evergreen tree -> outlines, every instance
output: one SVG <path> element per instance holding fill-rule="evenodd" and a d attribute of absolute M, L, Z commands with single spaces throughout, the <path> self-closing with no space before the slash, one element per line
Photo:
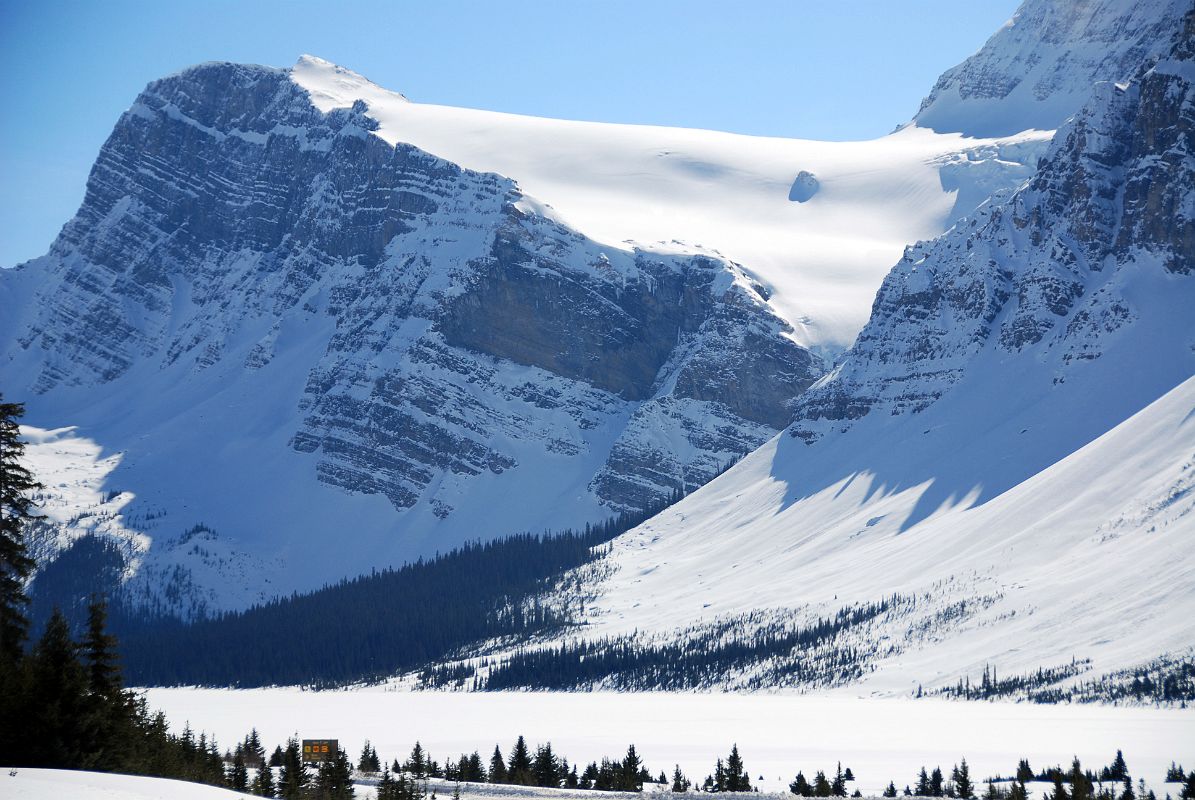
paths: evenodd
<path fill-rule="evenodd" d="M 496 745 L 490 761 L 489 774 L 489 782 L 496 784 L 503 784 L 508 782 L 508 774 L 503 756 L 498 746 Z"/>
<path fill-rule="evenodd" d="M 429 773 L 429 765 L 427 756 L 421 744 L 418 740 L 414 746 L 406 762 L 403 766 L 403 770 L 418 778 L 425 778 Z"/>
<path fill-rule="evenodd" d="M 1028 782 L 1033 780 L 1035 776 L 1031 768 L 1027 759 L 1021 759 L 1018 764 L 1016 775 L 1016 780 L 1022 783 Z"/>
<path fill-rule="evenodd" d="M 275 795 L 275 789 L 272 771 L 269 765 L 263 761 L 255 776 L 252 784 L 249 790 L 255 795 L 272 799 Z"/>
<path fill-rule="evenodd" d="M 530 754 L 524 737 L 520 735 L 511 754 L 507 771 L 507 782 L 518 785 L 534 785 L 534 777 L 532 773 L 532 763 Z"/>
<path fill-rule="evenodd" d="M 920 771 L 914 793 L 916 796 L 923 797 L 932 796 L 929 777 L 925 767 L 923 766 Z"/>
<path fill-rule="evenodd" d="M 682 793 L 688 791 L 691 785 L 690 781 L 686 777 L 677 763 L 675 766 L 672 781 L 671 791 L 675 793 Z"/>
<path fill-rule="evenodd" d="M 1071 794 L 1072 800 L 1092 800 L 1094 792 L 1094 788 L 1092 782 L 1082 769 L 1079 759 L 1077 757 L 1073 759 L 1070 775 Z"/>
<path fill-rule="evenodd" d="M 24 445 L 19 436 L 19 419 L 24 413 L 24 405 L 19 403 L 5 403 L 0 395 L 0 674 L 14 675 L 28 635 L 28 621 L 26 615 L 28 599 L 24 591 L 24 583 L 35 565 L 28 555 L 25 540 L 25 526 L 35 517 L 32 493 L 42 487 L 23 464 Z"/>
<path fill-rule="evenodd" d="M 1053 790 L 1048 796 L 1048 800 L 1070 800 L 1069 795 L 1063 784 L 1062 775 L 1060 771 L 1056 771 L 1053 778 L 1054 784 Z"/>
<path fill-rule="evenodd" d="M 837 763 L 836 773 L 831 785 L 831 790 L 832 796 L 842 797 L 846 796 L 845 776 L 842 769 L 841 762 Z"/>
<path fill-rule="evenodd" d="M 1179 796 L 1183 800 L 1195 800 L 1195 770 L 1193 770 L 1187 775 Z M 1126 784 L 1128 784 L 1127 774 L 1126 776 Z"/>
<path fill-rule="evenodd" d="M 890 781 L 889 786 L 883 791 L 883 796 L 889 798 L 893 798 L 897 797 L 898 792 L 895 786 L 894 781 Z"/>
<path fill-rule="evenodd" d="M 1136 796 L 1134 792 L 1131 777 L 1126 774 L 1123 782 L 1124 788 L 1118 799 L 1119 800 L 1136 800 Z"/>
<path fill-rule="evenodd" d="M 338 748 L 333 758 L 320 764 L 316 775 L 314 787 L 316 800 L 354 800 L 354 790 L 352 780 L 352 765 L 344 750 Z"/>
<path fill-rule="evenodd" d="M 643 765 L 634 745 L 630 744 L 621 766 L 621 778 L 618 782 L 620 790 L 627 791 L 639 791 L 642 787 L 643 779 L 642 775 Z"/>
<path fill-rule="evenodd" d="M 87 675 L 78 658 L 76 645 L 71 638 L 68 624 L 62 612 L 55 608 L 32 655 L 30 705 L 36 712 L 28 722 L 25 740 L 26 764 L 39 767 L 68 768 L 78 767 L 83 761 L 90 746 L 80 721 L 84 719 L 88 710 Z"/>
<path fill-rule="evenodd" d="M 808 797 L 813 796 L 813 787 L 809 784 L 802 771 L 798 771 L 794 781 L 789 784 L 789 789 L 792 794 L 803 797 Z"/>
<path fill-rule="evenodd" d="M 549 743 L 538 746 L 532 765 L 531 770 L 534 780 L 534 785 L 542 787 L 558 788 L 560 781 L 560 764 Z"/>
<path fill-rule="evenodd" d="M 305 790 L 310 783 L 310 775 L 301 758 L 300 744 L 296 738 L 292 737 L 288 741 L 283 757 L 277 790 L 278 796 L 286 800 L 301 800 Z"/>
<path fill-rule="evenodd" d="M 238 792 L 247 792 L 249 788 L 249 778 L 244 758 L 243 749 L 238 747 L 233 759 L 232 767 L 228 779 L 229 787 Z"/>
<path fill-rule="evenodd" d="M 86 715 L 80 722 L 83 736 L 91 743 L 90 752 L 80 766 L 98 771 L 110 771 L 122 768 L 130 758 L 130 749 L 133 745 L 134 712 L 132 698 L 124 692 L 118 662 L 116 639 L 106 631 L 107 611 L 103 600 L 93 599 L 88 608 L 88 623 L 81 650 L 88 679 L 87 684 Z"/>
<path fill-rule="evenodd" d="M 1108 772 L 1108 778 L 1113 781 L 1118 782 L 1123 782 L 1128 774 L 1127 764 L 1122 752 L 1119 748 Z"/>
<path fill-rule="evenodd" d="M 268 764 L 271 767 L 282 767 L 284 754 L 280 745 L 279 744 L 271 755 Z"/>
<path fill-rule="evenodd" d="M 364 744 L 358 765 L 358 769 L 363 772 L 374 773 L 381 771 L 381 767 L 380 760 L 376 751 L 367 739 Z"/>
<path fill-rule="evenodd" d="M 939 767 L 935 767 L 930 776 L 929 785 L 930 795 L 936 797 L 940 797 L 944 796 L 944 784 L 943 775 Z"/>
<path fill-rule="evenodd" d="M 732 745 L 732 750 L 726 762 L 726 791 L 751 791 L 749 776 L 745 768 L 736 744 Z"/>
<path fill-rule="evenodd" d="M 1010 800 L 1028 800 L 1028 791 L 1024 780 L 1019 778 L 1011 785 L 1008 797 Z"/>
<path fill-rule="evenodd" d="M 974 797 L 974 785 L 970 777 L 969 768 L 964 757 L 960 764 L 955 766 L 952 771 L 952 781 L 954 785 L 954 790 L 957 797 L 967 800 Z"/>
<path fill-rule="evenodd" d="M 816 772 L 813 784 L 813 796 L 820 797 L 830 797 L 832 794 L 832 788 L 823 771 L 820 770 Z"/>

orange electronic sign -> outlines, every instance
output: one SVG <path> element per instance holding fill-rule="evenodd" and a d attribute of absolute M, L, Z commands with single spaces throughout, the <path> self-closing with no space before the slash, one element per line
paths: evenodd
<path fill-rule="evenodd" d="M 307 763 L 321 763 L 334 760 L 338 752 L 338 740 L 330 739 L 303 739 L 302 744 L 302 762 Z"/>

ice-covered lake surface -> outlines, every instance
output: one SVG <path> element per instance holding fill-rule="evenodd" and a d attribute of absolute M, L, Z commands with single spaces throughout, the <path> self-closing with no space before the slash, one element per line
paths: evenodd
<path fill-rule="evenodd" d="M 852 769 L 863 794 L 877 794 L 893 779 L 900 788 L 914 783 L 919 767 L 940 765 L 948 776 L 951 766 L 965 756 L 976 779 L 1013 772 L 1020 758 L 1028 758 L 1034 770 L 1080 758 L 1086 767 L 1107 765 L 1121 748 L 1133 776 L 1145 778 L 1160 796 L 1177 796 L 1179 785 L 1163 785 L 1165 770 L 1173 759 L 1195 767 L 1195 710 L 1174 708 L 1047 705 L 775 694 L 621 693 L 456 693 L 395 691 L 378 688 L 321 692 L 282 688 L 246 690 L 190 689 L 152 689 L 147 692 L 150 706 L 164 711 L 176 731 L 188 721 L 193 729 L 216 735 L 221 746 L 232 745 L 255 726 L 269 748 L 293 735 L 309 738 L 337 738 L 355 760 L 367 738 L 386 762 L 405 757 L 417 739 L 440 762 L 477 749 L 487 761 L 496 743 L 506 755 L 520 733 L 532 744 L 550 741 L 557 753 L 581 765 L 605 756 L 621 756 L 632 742 L 652 772 L 670 772 L 677 764 L 698 784 L 737 742 L 752 780 L 764 791 L 783 791 L 799 768 L 810 778 L 819 769 L 832 773 L 838 760 Z"/>

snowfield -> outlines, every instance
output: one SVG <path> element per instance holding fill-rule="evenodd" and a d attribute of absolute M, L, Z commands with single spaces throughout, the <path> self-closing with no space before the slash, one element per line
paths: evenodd
<path fill-rule="evenodd" d="M 838 759 L 853 770 L 862 793 L 879 795 L 889 780 L 911 784 L 920 765 L 949 767 L 965 756 L 976 778 L 1014 771 L 1019 758 L 1027 757 L 1035 769 L 1080 757 L 1089 767 L 1106 764 L 1122 748 L 1133 776 L 1144 778 L 1159 790 L 1170 760 L 1195 761 L 1195 710 L 1067 705 L 1054 706 L 926 700 L 799 696 L 788 694 L 612 693 L 456 693 L 387 691 L 379 688 L 307 693 L 296 689 L 221 690 L 185 689 L 148 689 L 149 706 L 163 710 L 177 732 L 188 720 L 193 729 L 214 733 L 221 744 L 236 742 L 255 725 L 269 749 L 289 737 L 336 737 L 354 760 L 368 738 L 383 760 L 404 759 L 417 739 L 439 761 L 477 750 L 487 760 L 497 742 L 505 755 L 520 733 L 532 744 L 550 741 L 557 753 L 581 764 L 607 756 L 621 756 L 632 742 L 650 769 L 670 773 L 676 763 L 698 784 L 736 741 L 753 780 L 765 791 L 784 791 L 799 768 L 809 777 L 818 769 L 832 771 Z"/>
<path fill-rule="evenodd" d="M 750 136 L 703 130 L 557 120 L 413 102 L 333 63 L 309 55 L 301 57 L 290 73 L 321 111 L 350 107 L 360 99 L 380 126 L 375 134 L 391 144 L 408 143 L 470 169 L 498 173 L 515 179 L 522 191 L 540 203 L 532 210 L 553 217 L 608 246 L 628 248 L 632 243 L 652 250 L 713 251 L 741 264 L 772 291 L 771 306 L 796 329 L 795 339 L 805 346 L 837 352 L 848 346 L 867 318 L 876 287 L 907 244 L 935 236 L 997 189 L 1014 186 L 1028 176 L 1054 131 L 1032 131 L 986 140 L 912 127 L 872 141 L 832 142 Z M 802 203 L 790 196 L 799 180 L 803 187 L 815 178 L 818 189 Z"/>

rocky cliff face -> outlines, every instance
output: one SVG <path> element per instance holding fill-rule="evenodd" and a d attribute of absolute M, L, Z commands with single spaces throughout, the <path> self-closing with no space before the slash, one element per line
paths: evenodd
<path fill-rule="evenodd" d="M 1085 104 L 1096 82 L 1129 80 L 1140 65 L 1154 60 L 1167 51 L 1189 3 L 1185 0 L 1026 0 L 1008 23 L 991 38 L 980 51 L 941 76 L 914 119 L 915 124 L 942 132 L 961 132 L 970 136 L 1003 136 L 1027 129 L 1054 130 Z"/>
<path fill-rule="evenodd" d="M 168 495 L 160 454 L 170 449 L 175 465 L 194 459 L 261 487 L 251 506 L 289 505 L 304 472 L 336 492 L 345 519 L 362 506 L 391 558 L 415 555 L 470 539 L 545 525 L 582 524 L 622 510 L 639 510 L 701 482 L 790 422 L 790 402 L 822 373 L 820 361 L 788 338 L 789 330 L 737 266 L 717 258 L 607 249 L 536 211 L 509 178 L 468 171 L 407 145 L 390 146 L 376 136 L 366 103 L 322 114 L 285 70 L 210 63 L 151 84 L 119 122 L 95 164 L 82 207 L 45 256 L 0 275 L 0 369 L 7 396 L 30 400 L 31 422 L 53 426 L 81 423 L 102 447 L 124 453 L 124 488 L 177 516 L 180 530 L 223 516 L 208 533 L 233 536 L 248 550 L 269 555 L 314 535 L 317 521 L 287 523 L 287 531 L 262 530 L 260 513 L 252 535 L 238 526 L 225 498 Z M 306 464 L 279 485 L 263 465 L 295 457 Z M 352 501 L 367 494 L 387 499 L 388 513 Z M 568 502 L 524 496 L 536 484 Z M 197 425 L 204 434 L 184 445 L 182 429 Z M 469 505 L 468 522 L 454 523 L 454 512 Z M 420 532 L 404 547 L 408 524 Z"/>
<path fill-rule="evenodd" d="M 1020 359 L 1052 369 L 1054 384 L 1065 382 L 1122 337 L 1123 332 L 1161 307 L 1162 297 L 1188 291 L 1195 260 L 1195 73 L 1191 57 L 1195 12 L 1187 12 L 1170 53 L 1126 85 L 1101 84 L 1094 99 L 1060 131 L 1034 177 L 1021 189 L 988 202 L 937 240 L 912 246 L 886 279 L 877 296 L 871 319 L 840 368 L 801 398 L 793 434 L 810 442 L 869 413 L 898 415 L 919 412 L 934 403 L 980 363 L 1014 363 Z M 1189 324 L 1172 331 L 1180 342 L 1192 333 Z M 1136 283 L 1151 279 L 1170 281 L 1146 290 Z M 1139 355 L 1143 363 L 1166 360 L 1147 352 Z"/>

